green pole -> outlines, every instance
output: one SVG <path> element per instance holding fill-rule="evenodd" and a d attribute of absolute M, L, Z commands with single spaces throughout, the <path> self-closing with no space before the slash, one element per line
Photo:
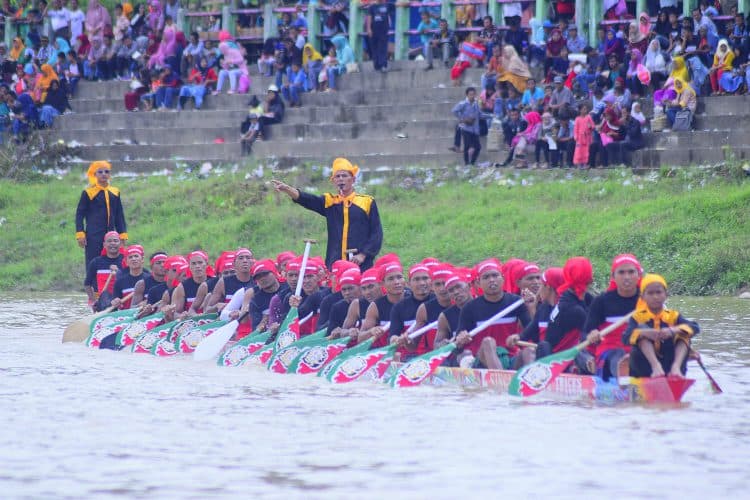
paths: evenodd
<path fill-rule="evenodd" d="M 351 0 L 350 5 L 349 40 L 349 42 L 358 63 L 362 61 L 362 42 L 360 34 L 363 30 L 363 19 L 361 13 L 360 4 L 360 0 Z"/>
<path fill-rule="evenodd" d="M 647 11 L 646 2 L 646 0 L 637 0 L 636 3 L 636 18 L 641 14 L 639 13 L 645 12 Z"/>
<path fill-rule="evenodd" d="M 692 4 L 690 0 L 684 0 L 683 3 L 683 15 L 686 17 L 690 17 L 691 15 L 692 8 Z"/>
<path fill-rule="evenodd" d="M 320 26 L 320 15 L 317 9 L 318 5 L 317 0 L 311 0 L 308 5 L 306 16 L 306 19 L 308 27 L 308 41 L 319 50 L 323 49 L 322 43 L 319 43 L 318 37 Z"/>
<path fill-rule="evenodd" d="M 503 20 L 502 19 L 502 13 L 500 5 L 496 0 L 488 0 L 488 14 L 492 17 L 494 25 L 501 25 Z"/>
<path fill-rule="evenodd" d="M 264 20 L 263 33 L 263 39 L 265 40 L 276 37 L 278 33 L 278 29 L 275 15 L 273 11 L 273 4 L 269 2 L 263 6 L 263 16 Z"/>
<path fill-rule="evenodd" d="M 601 0 L 589 0 L 588 18 L 589 32 L 589 44 L 592 46 L 596 46 L 596 36 L 598 25 L 602 18 L 602 4 Z"/>
<path fill-rule="evenodd" d="M 578 29 L 579 34 L 585 38 L 588 38 L 589 28 L 588 24 L 585 21 L 587 17 L 586 9 L 587 5 L 586 0 L 575 0 L 575 23 Z"/>
<path fill-rule="evenodd" d="M 455 27 L 455 11 L 451 3 L 451 0 L 442 0 L 441 13 L 441 17 L 447 20 L 448 25 L 450 28 Z"/>
<path fill-rule="evenodd" d="M 737 12 L 742 14 L 747 17 L 749 4 L 748 0 L 738 0 L 738 8 Z"/>
<path fill-rule="evenodd" d="M 408 36 L 406 32 L 409 28 L 410 9 L 407 3 L 397 3 L 395 11 L 395 22 L 394 33 L 395 47 L 394 60 L 403 60 L 408 58 L 409 43 L 408 42 Z"/>
<path fill-rule="evenodd" d="M 548 4 L 547 0 L 536 0 L 535 5 L 535 18 L 542 23 L 547 19 L 547 14 Z"/>
<path fill-rule="evenodd" d="M 222 27 L 229 32 L 232 36 L 236 36 L 236 26 L 233 20 L 233 17 L 230 11 L 231 10 L 230 6 L 223 6 L 222 9 Z"/>

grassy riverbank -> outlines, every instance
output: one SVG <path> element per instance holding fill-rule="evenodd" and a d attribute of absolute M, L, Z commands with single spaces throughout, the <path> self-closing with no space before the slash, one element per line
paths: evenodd
<path fill-rule="evenodd" d="M 406 264 L 429 255 L 466 265 L 492 254 L 504 259 L 514 256 L 535 260 L 543 265 L 561 265 L 567 257 L 584 254 L 593 260 L 598 287 L 606 285 L 610 259 L 619 252 L 634 252 L 648 270 L 665 274 L 676 294 L 730 294 L 750 286 L 750 181 L 738 167 L 719 170 L 690 169 L 656 172 L 644 177 L 622 170 L 570 174 L 566 172 L 426 171 L 367 177 L 359 189 L 377 197 L 386 238 L 383 252 L 396 251 Z M 272 173 L 239 168 L 235 173 L 212 171 L 207 177 L 180 170 L 168 176 L 146 176 L 114 179 L 114 184 L 122 189 L 131 242 L 144 244 L 148 253 L 158 249 L 183 253 L 202 246 L 215 258 L 219 251 L 247 244 L 260 256 L 271 256 L 284 249 L 302 250 L 301 237 L 310 236 L 325 242 L 325 220 L 292 204 L 265 186 Z M 74 243 L 74 212 L 84 181 L 78 172 L 24 185 L 0 180 L 0 290 L 79 290 L 83 275 L 83 253 Z M 277 173 L 278 178 L 313 191 L 327 188 L 324 172 L 313 167 L 302 171 Z"/>

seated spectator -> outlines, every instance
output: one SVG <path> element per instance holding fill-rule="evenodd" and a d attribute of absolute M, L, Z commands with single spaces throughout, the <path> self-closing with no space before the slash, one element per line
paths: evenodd
<path fill-rule="evenodd" d="M 572 120 L 566 119 L 559 121 L 557 133 L 555 140 L 556 149 L 551 151 L 551 157 L 552 167 L 556 168 L 573 166 L 573 155 L 575 148 L 575 141 L 573 135 L 573 129 L 574 125 Z"/>
<path fill-rule="evenodd" d="M 691 123 L 697 106 L 697 96 L 695 90 L 686 82 L 680 78 L 676 78 L 674 81 L 674 89 L 678 97 L 667 104 L 666 114 L 670 126 L 674 126 L 675 117 L 678 111 L 686 109 L 690 111 L 690 118 L 689 122 Z"/>
<path fill-rule="evenodd" d="M 511 161 L 515 160 L 515 164 L 516 168 L 527 168 L 526 155 L 526 148 L 528 144 L 536 144 L 540 131 L 542 127 L 540 114 L 535 111 L 527 112 L 524 118 L 526 123 L 526 127 L 515 134 L 510 143 L 510 149 L 507 159 L 500 165 L 505 166 L 509 165 Z"/>
<path fill-rule="evenodd" d="M 441 61 L 446 68 L 449 67 L 449 61 L 451 57 L 454 57 L 457 51 L 457 41 L 453 30 L 449 29 L 447 20 L 441 18 L 438 25 L 438 32 L 433 34 L 430 42 L 431 50 L 427 51 L 428 68 L 432 67 L 434 59 L 434 53 L 437 49 Z"/>
<path fill-rule="evenodd" d="M 520 28 L 520 16 L 512 16 L 512 18 L 506 17 L 506 25 L 509 27 L 505 34 L 505 44 L 510 45 L 514 48 L 517 54 L 522 57 L 528 57 L 528 36 L 525 30 Z M 517 5 L 520 13 L 520 3 L 505 3 L 503 7 L 507 15 L 508 6 Z"/>
<path fill-rule="evenodd" d="M 125 35 L 121 43 L 118 48 L 115 58 L 115 74 L 117 78 L 128 80 L 132 79 L 134 76 L 138 67 L 138 62 L 134 57 L 138 51 L 136 45 L 133 41 L 131 35 Z"/>
<path fill-rule="evenodd" d="M 306 91 L 308 83 L 307 82 L 307 76 L 298 61 L 293 61 L 290 70 L 287 74 L 287 81 L 282 88 L 282 95 L 287 102 L 290 108 L 295 107 L 301 107 L 301 94 Z"/>
<path fill-rule="evenodd" d="M 200 59 L 204 54 L 204 43 L 199 38 L 199 34 L 196 32 L 192 32 L 190 36 L 190 43 L 185 48 L 182 53 L 181 68 L 181 75 L 187 75 L 196 65 Z M 260 68 L 260 60 L 259 62 L 259 70 Z M 262 69 L 260 74 L 263 74 Z"/>
<path fill-rule="evenodd" d="M 105 49 L 104 44 L 97 38 L 92 44 L 84 63 L 84 78 L 90 81 L 94 81 L 99 78 L 98 65 L 99 60 L 103 57 Z"/>
<path fill-rule="evenodd" d="M 130 91 L 125 94 L 124 99 L 126 110 L 134 112 L 139 110 L 139 104 L 144 96 L 149 92 L 151 81 L 149 72 L 144 68 L 138 78 L 133 80 L 130 85 Z"/>
<path fill-rule="evenodd" d="M 208 66 L 206 57 L 202 55 L 186 80 L 186 84 L 181 87 L 177 106 L 178 110 L 182 110 L 185 104 L 191 96 L 194 100 L 194 109 L 199 110 L 202 106 L 204 96 L 209 92 L 212 87 L 216 85 L 218 79 L 216 74 L 213 69 Z"/>
<path fill-rule="evenodd" d="M 50 46 L 48 36 L 41 36 L 40 46 L 36 51 L 35 59 L 37 62 L 37 64 L 47 63 L 52 54 L 55 52 L 52 46 Z"/>
<path fill-rule="evenodd" d="M 628 37 L 629 50 L 637 49 L 642 55 L 646 51 L 648 44 L 648 29 L 645 35 L 641 30 L 638 21 L 632 21 L 629 26 Z"/>
<path fill-rule="evenodd" d="M 532 68 L 538 66 L 539 63 L 543 63 L 546 52 L 546 42 L 545 29 L 542 23 L 537 18 L 532 18 L 529 22 L 532 34 L 530 42 L 528 60 Z M 552 25 L 550 22 L 549 24 L 550 28 Z"/>
<path fill-rule="evenodd" d="M 220 93 L 228 77 L 229 80 L 229 87 L 228 94 L 241 93 L 246 93 L 249 88 L 249 75 L 242 48 L 233 40 L 228 32 L 222 31 L 219 36 L 220 41 L 219 48 L 222 55 L 217 85 L 214 95 Z"/>
<path fill-rule="evenodd" d="M 49 128 L 53 127 L 54 118 L 64 113 L 68 110 L 72 111 L 66 93 L 62 88 L 58 80 L 53 80 L 46 94 L 45 99 L 42 103 L 40 115 L 40 125 Z"/>
<path fill-rule="evenodd" d="M 630 116 L 635 119 L 640 123 L 642 128 L 646 127 L 648 121 L 642 111 L 641 106 L 639 102 L 633 102 L 631 108 Z"/>
<path fill-rule="evenodd" d="M 330 89 L 328 86 L 329 77 L 328 76 L 329 71 L 336 71 L 338 68 L 338 61 L 336 57 L 336 49 L 332 44 L 323 60 L 323 66 L 317 78 L 320 91 L 329 92 L 336 89 Z"/>
<path fill-rule="evenodd" d="M 174 107 L 174 98 L 179 95 L 180 80 L 172 71 L 171 66 L 164 66 L 161 71 L 158 78 L 151 87 L 154 91 L 154 110 L 165 111 Z"/>
<path fill-rule="evenodd" d="M 54 71 L 58 76 L 60 82 L 60 86 L 67 96 L 69 92 L 68 89 L 69 85 L 67 80 L 68 64 L 65 54 L 59 52 L 56 63 L 52 66 Z"/>
<path fill-rule="evenodd" d="M 433 69 L 430 53 L 432 50 L 431 42 L 434 34 L 433 32 L 438 30 L 439 26 L 437 21 L 431 17 L 429 11 L 424 10 L 420 12 L 421 20 L 416 29 L 419 34 L 420 41 L 424 58 L 429 62 L 425 70 L 429 70 Z"/>
<path fill-rule="evenodd" d="M 489 85 L 495 85 L 498 74 L 502 72 L 502 62 L 501 45 L 494 45 L 492 49 L 492 54 L 487 65 L 486 71 L 481 77 L 482 88 L 485 88 Z"/>
<path fill-rule="evenodd" d="M 614 96 L 614 102 L 616 107 L 620 110 L 626 108 L 630 109 L 632 101 L 632 96 L 629 90 L 625 86 L 624 79 L 620 77 L 616 80 L 613 88 L 607 93 Z"/>
<path fill-rule="evenodd" d="M 675 99 L 677 95 L 674 89 L 674 81 L 678 78 L 686 82 L 690 82 L 690 77 L 684 58 L 680 56 L 673 57 L 672 66 L 672 71 L 669 77 L 660 90 L 655 90 L 653 98 L 655 108 L 662 108 L 666 102 Z"/>
<path fill-rule="evenodd" d="M 169 60 L 176 57 L 177 49 L 177 43 L 175 37 L 176 33 L 176 29 L 164 29 L 161 40 L 156 51 L 149 59 L 147 65 L 147 69 L 159 69 L 163 68 L 169 64 Z"/>
<path fill-rule="evenodd" d="M 489 15 L 483 16 L 483 24 L 482 29 L 479 33 L 477 41 L 486 47 L 486 52 L 489 56 L 493 54 L 493 48 L 496 46 L 501 46 L 500 33 L 497 28 L 493 23 L 493 18 Z"/>
<path fill-rule="evenodd" d="M 494 109 L 495 101 L 497 98 L 498 94 L 495 89 L 494 85 L 490 84 L 483 89 L 479 96 L 479 104 L 481 112 L 487 114 L 494 114 Z"/>
<path fill-rule="evenodd" d="M 536 80 L 533 78 L 529 78 L 526 84 L 526 88 L 522 95 L 521 106 L 525 109 L 534 110 L 538 111 L 542 109 L 544 97 L 544 90 L 536 85 Z"/>
<path fill-rule="evenodd" d="M 306 72 L 307 78 L 307 91 L 313 90 L 317 90 L 318 86 L 318 75 L 320 74 L 323 67 L 323 57 L 318 51 L 313 48 L 312 44 L 307 43 L 303 48 L 302 61 L 302 69 Z"/>
<path fill-rule="evenodd" d="M 546 76 L 549 73 L 552 67 L 554 60 L 560 58 L 562 50 L 566 45 L 566 41 L 563 39 L 562 34 L 559 28 L 554 28 L 551 33 L 551 38 L 547 41 L 544 64 L 544 72 Z"/>
<path fill-rule="evenodd" d="M 146 3 L 139 3 L 135 12 L 130 20 L 130 27 L 132 36 L 136 38 L 141 35 L 147 26 L 146 22 L 148 16 Z"/>
<path fill-rule="evenodd" d="M 724 93 L 719 84 L 720 79 L 725 72 L 731 72 L 733 68 L 733 64 L 735 55 L 733 50 L 730 49 L 728 41 L 725 38 L 719 41 L 718 46 L 713 59 L 713 64 L 710 69 L 710 79 L 712 91 L 718 94 Z"/>
<path fill-rule="evenodd" d="M 556 138 L 560 128 L 550 112 L 546 112 L 542 114 L 542 124 L 535 145 L 535 162 L 532 168 L 548 168 L 550 159 L 549 157 L 551 146 L 553 146 L 553 150 L 557 148 Z M 540 164 L 540 153 L 544 153 L 544 162 Z"/>
<path fill-rule="evenodd" d="M 31 97 L 28 93 L 21 93 L 17 98 L 13 109 L 14 119 L 12 129 L 14 135 L 19 142 L 25 142 L 30 132 L 37 127 L 39 119 L 38 111 Z"/>
<path fill-rule="evenodd" d="M 43 64 L 40 71 L 36 79 L 34 91 L 32 96 L 37 103 L 41 103 L 45 101 L 49 89 L 53 81 L 58 81 L 59 85 L 59 79 L 53 68 L 48 64 Z"/>
<path fill-rule="evenodd" d="M 260 126 L 259 133 L 264 139 L 268 139 L 270 134 L 269 125 L 280 123 L 283 119 L 285 108 L 282 100 L 279 94 L 279 90 L 277 86 L 272 83 L 268 88 L 266 98 L 263 104 L 263 113 L 259 118 Z"/>
<path fill-rule="evenodd" d="M 75 96 L 76 89 L 81 76 L 81 70 L 75 51 L 69 51 L 67 61 L 68 62 L 65 75 L 65 78 L 67 82 L 67 90 L 68 94 L 71 98 Z"/>
<path fill-rule="evenodd" d="M 252 113 L 247 116 L 246 120 L 242 122 L 240 130 L 241 134 L 240 136 L 243 155 L 247 155 L 252 153 L 252 144 L 259 139 L 260 127 L 259 115 Z"/>
<path fill-rule="evenodd" d="M 622 39 L 618 38 L 614 30 L 613 29 L 609 29 L 606 34 L 604 54 L 610 61 L 613 55 L 615 59 L 618 62 L 623 60 L 625 52 L 625 47 Z"/>
<path fill-rule="evenodd" d="M 620 122 L 621 136 L 624 138 L 620 141 L 614 141 L 606 146 L 608 159 L 611 163 L 615 163 L 619 162 L 627 166 L 632 166 L 632 152 L 644 148 L 644 142 L 642 134 L 641 124 L 637 119 L 633 117 L 628 109 L 623 109 L 621 112 Z"/>
<path fill-rule="evenodd" d="M 502 66 L 503 70 L 496 80 L 503 82 L 508 82 L 517 90 L 520 95 L 525 89 L 526 83 L 531 76 L 528 66 L 521 59 L 515 49 L 512 45 L 505 45 L 503 49 Z"/>
<path fill-rule="evenodd" d="M 15 37 L 13 40 L 11 49 L 8 57 L 11 62 L 16 62 L 14 63 L 24 65 L 28 62 L 32 60 L 34 55 L 32 50 L 27 49 L 20 37 Z"/>
<path fill-rule="evenodd" d="M 750 65 L 748 62 L 742 63 L 739 62 L 739 56 L 734 59 L 735 68 L 730 72 L 725 71 L 719 81 L 720 87 L 724 93 L 731 94 L 740 93 L 743 87 L 747 85 L 750 77 Z"/>
<path fill-rule="evenodd" d="M 327 72 L 327 82 L 329 90 L 334 91 L 337 89 L 336 84 L 336 77 L 345 73 L 347 69 L 347 65 L 355 63 L 354 53 L 349 45 L 347 37 L 343 35 L 339 34 L 330 39 L 335 50 L 336 60 L 338 64 L 332 68 L 329 68 Z"/>
<path fill-rule="evenodd" d="M 652 40 L 650 43 L 644 58 L 643 64 L 649 72 L 651 85 L 653 89 L 660 89 L 667 77 L 666 57 L 659 44 L 658 40 Z"/>
<path fill-rule="evenodd" d="M 647 93 L 647 86 L 640 80 L 645 79 L 647 84 L 650 80 L 650 75 L 643 64 L 643 57 L 638 49 L 633 49 L 631 52 L 631 56 L 626 73 L 625 82 L 626 86 L 634 97 L 637 98 Z"/>
<path fill-rule="evenodd" d="M 149 0 L 148 3 L 147 26 L 153 33 L 158 33 L 163 29 L 164 21 L 163 4 L 158 0 Z"/>
<path fill-rule="evenodd" d="M 579 54 L 584 52 L 585 47 L 587 46 L 586 41 L 583 36 L 579 35 L 577 27 L 575 24 L 569 27 L 568 32 L 567 42 L 566 43 L 569 53 L 575 54 Z"/>
<path fill-rule="evenodd" d="M 104 37 L 104 43 L 102 52 L 100 57 L 97 61 L 97 68 L 96 70 L 98 78 L 105 81 L 113 79 L 116 75 L 116 68 L 118 47 L 113 44 L 113 35 L 108 35 Z"/>

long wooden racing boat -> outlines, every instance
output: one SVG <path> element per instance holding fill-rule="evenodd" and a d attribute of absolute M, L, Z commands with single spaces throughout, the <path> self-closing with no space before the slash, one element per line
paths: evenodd
<path fill-rule="evenodd" d="M 539 394 L 543 397 L 558 399 L 571 399 L 610 402 L 679 403 L 684 394 L 695 383 L 694 379 L 671 377 L 639 378 L 631 377 L 621 377 L 617 380 L 604 381 L 601 377 L 563 373 L 552 382 Z M 473 369 L 440 366 L 422 383 L 436 386 L 451 385 L 494 388 L 501 391 L 507 391 L 510 381 L 516 372 L 511 370 Z M 387 374 L 386 378 L 401 366 L 401 363 L 392 363 Z"/>

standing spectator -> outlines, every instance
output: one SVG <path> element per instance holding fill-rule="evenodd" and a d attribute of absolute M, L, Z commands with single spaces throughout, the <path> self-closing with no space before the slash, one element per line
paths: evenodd
<path fill-rule="evenodd" d="M 74 97 L 78 82 L 80 81 L 81 73 L 81 69 L 75 52 L 71 50 L 68 54 L 68 60 L 67 69 L 65 76 L 67 83 L 67 89 L 69 97 Z"/>
<path fill-rule="evenodd" d="M 452 112 L 459 121 L 459 128 L 461 129 L 464 146 L 463 152 L 465 165 L 475 165 L 481 149 L 481 145 L 479 139 L 480 127 L 479 123 L 481 116 L 479 106 L 476 100 L 476 89 L 473 87 L 468 87 L 465 92 L 466 99 L 454 106 Z"/>
<path fill-rule="evenodd" d="M 71 15 L 67 8 L 63 8 L 61 0 L 53 0 L 53 8 L 47 10 L 47 16 L 50 20 L 50 24 L 52 31 L 53 38 L 58 38 L 71 39 L 70 20 Z"/>
<path fill-rule="evenodd" d="M 520 9 L 518 20 L 514 15 L 512 21 L 508 23 L 508 30 L 505 34 L 505 44 L 510 45 L 515 49 L 516 53 L 524 57 L 528 51 L 528 36 L 526 32 L 520 28 Z M 505 3 L 504 6 L 505 12 L 507 13 L 508 6 L 514 4 Z"/>
<path fill-rule="evenodd" d="M 97 40 L 98 40 L 102 46 L 106 27 L 112 27 L 111 17 L 106 8 L 99 3 L 99 0 L 89 0 L 85 21 L 86 32 L 93 46 Z"/>
<path fill-rule="evenodd" d="M 115 23 L 113 27 L 113 33 L 115 42 L 121 42 L 125 35 L 129 34 L 130 30 L 130 21 L 124 12 L 123 7 L 120 3 L 115 6 Z"/>
<path fill-rule="evenodd" d="M 434 50 L 438 49 L 441 61 L 446 68 L 450 66 L 449 59 L 457 52 L 457 43 L 454 31 L 449 29 L 447 20 L 440 19 L 438 28 L 439 32 L 434 34 L 430 42 L 431 46 L 431 50 L 427 52 L 428 68 L 431 68 L 434 60 Z"/>
<path fill-rule="evenodd" d="M 79 40 L 79 37 L 84 34 L 84 23 L 86 16 L 80 8 L 78 4 L 78 0 L 71 0 L 70 3 L 69 16 L 70 36 L 70 40 L 74 43 Z"/>
<path fill-rule="evenodd" d="M 117 231 L 121 240 L 126 242 L 128 238 L 127 229 L 121 198 L 120 190 L 110 185 L 111 166 L 109 162 L 103 161 L 95 161 L 89 166 L 88 175 L 89 186 L 82 192 L 76 212 L 76 239 L 81 248 L 85 249 L 86 269 L 90 261 L 99 256 L 103 248 L 104 234 L 110 231 Z"/>
<path fill-rule="evenodd" d="M 367 13 L 365 24 L 365 29 L 369 38 L 370 48 L 374 69 L 378 71 L 386 72 L 388 61 L 388 34 L 390 27 L 390 19 L 388 6 L 384 0 L 375 0 L 375 3 L 369 6 Z"/>
<path fill-rule="evenodd" d="M 420 41 L 424 58 L 428 61 L 428 65 L 425 67 L 425 71 L 433 69 L 432 62 L 432 58 L 430 54 L 432 50 L 432 41 L 434 33 L 433 32 L 439 29 L 438 23 L 435 19 L 431 17 L 429 11 L 421 11 L 421 20 L 417 27 L 417 32 L 419 33 Z"/>
<path fill-rule="evenodd" d="M 575 141 L 573 135 L 574 124 L 572 120 L 566 119 L 559 121 L 559 128 L 556 139 L 556 149 L 551 152 L 552 167 L 558 167 L 573 166 L 573 156 L 575 148 Z"/>
<path fill-rule="evenodd" d="M 584 169 L 588 168 L 589 158 L 589 149 L 593 142 L 593 137 L 595 125 L 591 116 L 588 111 L 588 106 L 584 103 L 579 105 L 579 114 L 574 123 L 573 134 L 575 142 L 575 150 L 573 158 L 573 164 L 580 169 Z"/>
<path fill-rule="evenodd" d="M 133 37 L 136 38 L 142 34 L 147 24 L 147 7 L 145 3 L 140 3 L 137 7 L 135 13 L 130 20 L 130 25 Z"/>

